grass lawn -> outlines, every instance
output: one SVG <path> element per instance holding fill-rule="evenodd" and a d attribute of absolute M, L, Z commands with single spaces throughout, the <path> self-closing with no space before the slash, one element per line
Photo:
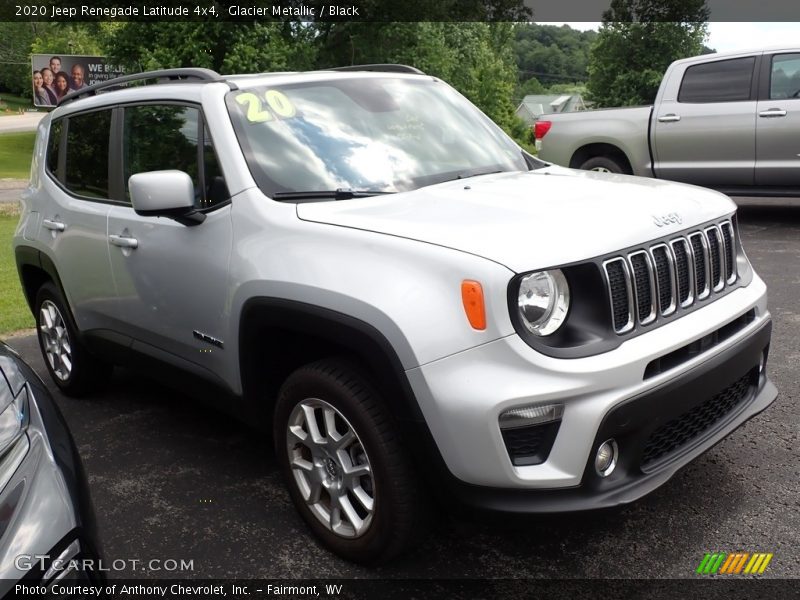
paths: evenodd
<path fill-rule="evenodd" d="M 34 144 L 35 136 L 35 132 L 23 132 L 19 133 L 8 133 L 0 135 L 0 178 L 28 179 L 30 174 L 31 160 Z"/>
<path fill-rule="evenodd" d="M 25 110 L 34 108 L 32 102 L 31 97 L 22 97 L 8 93 L 0 93 L 0 105 L 5 105 L 6 109 L 10 110 L 13 114 L 17 113 L 20 109 Z"/>
<path fill-rule="evenodd" d="M 8 206 L 0 204 L 0 335 L 34 326 L 34 321 L 23 295 L 20 285 L 15 262 L 11 245 L 11 240 L 19 218 L 15 205 Z"/>

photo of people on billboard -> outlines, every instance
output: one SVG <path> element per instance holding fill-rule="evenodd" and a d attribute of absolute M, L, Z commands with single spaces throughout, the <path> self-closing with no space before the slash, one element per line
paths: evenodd
<path fill-rule="evenodd" d="M 105 57 L 61 54 L 32 54 L 31 59 L 32 68 L 33 102 L 36 107 L 55 107 L 61 98 L 70 92 L 82 89 L 97 82 L 109 80 L 124 74 L 124 69 L 115 65 L 108 64 Z"/>

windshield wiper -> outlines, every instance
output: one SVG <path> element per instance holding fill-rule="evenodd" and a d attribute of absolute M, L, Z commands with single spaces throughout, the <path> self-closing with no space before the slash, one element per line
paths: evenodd
<path fill-rule="evenodd" d="M 475 170 L 470 170 L 459 173 L 456 178 L 458 180 L 472 177 L 479 176 L 494 174 L 504 172 L 503 170 L 495 170 L 489 169 L 482 171 L 479 169 L 473 169 Z"/>
<path fill-rule="evenodd" d="M 396 192 L 372 190 L 353 190 L 349 188 L 340 188 L 335 190 L 309 191 L 276 192 L 271 197 L 276 200 L 311 200 L 318 199 L 322 200 L 326 199 L 343 200 L 358 198 L 363 198 L 380 195 L 392 194 Z"/>
<path fill-rule="evenodd" d="M 541 169 L 552 165 L 534 156 L 528 152 L 522 149 L 522 154 L 525 161 L 531 171 Z"/>

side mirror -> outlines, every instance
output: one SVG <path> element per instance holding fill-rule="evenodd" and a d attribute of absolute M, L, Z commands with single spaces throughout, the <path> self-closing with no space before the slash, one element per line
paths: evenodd
<path fill-rule="evenodd" d="M 132 175 L 129 179 L 129 189 L 133 208 L 137 214 L 144 216 L 164 216 L 175 220 L 187 226 L 197 225 L 205 221 L 206 215 L 196 210 L 194 203 L 194 187 L 191 178 L 184 172 L 177 170 L 164 170 L 139 173 Z"/>

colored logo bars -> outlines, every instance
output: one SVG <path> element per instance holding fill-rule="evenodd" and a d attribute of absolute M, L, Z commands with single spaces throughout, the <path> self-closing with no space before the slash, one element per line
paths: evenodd
<path fill-rule="evenodd" d="M 706 553 L 696 570 L 697 574 L 707 575 L 714 574 L 762 574 L 766 569 L 773 556 L 773 553 L 755 553 L 751 554 L 746 552 L 729 554 L 724 552 Z"/>

